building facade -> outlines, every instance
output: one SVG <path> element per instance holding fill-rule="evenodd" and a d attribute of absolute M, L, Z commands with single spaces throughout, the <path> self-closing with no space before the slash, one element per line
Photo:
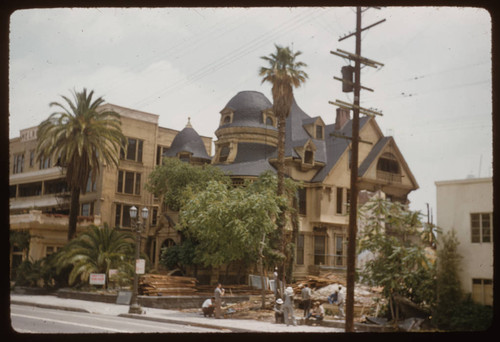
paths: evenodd
<path fill-rule="evenodd" d="M 243 91 L 236 94 L 220 111 L 219 126 L 215 132 L 214 151 L 212 156 L 212 138 L 199 136 L 189 122 L 181 132 L 158 126 L 158 116 L 108 104 L 105 109 L 112 109 L 121 115 L 123 132 L 128 140 L 127 151 L 121 151 L 119 168 L 104 168 L 96 184 L 89 184 L 89 192 L 81 197 L 81 219 L 88 218 L 86 222 L 99 222 L 123 229 L 130 229 L 131 223 L 128 212 L 131 205 L 140 209 L 146 205 L 151 215 L 144 236 L 143 251 L 149 255 L 153 265 L 157 267 L 161 249 L 181 242 L 175 228 L 176 214 L 162 209 L 159 200 L 145 190 L 144 185 L 150 172 L 165 158 L 178 158 L 196 165 L 210 163 L 229 173 L 235 185 L 242 184 L 245 179 L 254 179 L 267 170 L 276 171 L 278 135 L 277 120 L 272 110 L 272 103 L 262 93 L 255 91 Z M 337 109 L 335 123 L 328 124 L 319 116 L 308 116 L 294 100 L 286 125 L 285 159 L 287 176 L 304 185 L 299 191 L 299 227 L 294 274 L 297 279 L 307 275 L 346 269 L 348 213 L 350 178 L 350 140 L 352 124 L 349 110 Z M 21 131 L 21 137 L 10 140 L 10 191 L 11 229 L 28 231 L 42 237 L 30 256 L 37 259 L 64 245 L 67 240 L 62 228 L 58 238 L 54 237 L 50 245 L 43 240 L 49 233 L 35 224 L 33 217 L 68 214 L 67 191 L 64 186 L 62 170 L 49 161 L 34 165 L 33 161 L 36 144 L 36 127 Z M 360 126 L 359 167 L 358 177 L 360 190 L 381 191 L 389 198 L 406 203 L 409 192 L 419 187 L 393 137 L 385 137 L 373 117 L 361 117 Z M 19 224 L 14 224 L 17 215 L 32 215 Z"/>
<path fill-rule="evenodd" d="M 94 184 L 88 184 L 86 194 L 80 196 L 80 215 L 78 219 L 77 232 L 81 232 L 90 224 L 104 224 L 126 230 L 132 229 L 132 223 L 129 214 L 130 207 L 135 206 L 139 209 L 147 207 L 150 213 L 144 234 L 142 249 L 150 254 L 155 263 L 159 255 L 159 248 L 168 238 L 168 234 L 160 234 L 160 238 L 156 239 L 157 231 L 160 221 L 160 201 L 143 188 L 150 173 L 161 161 L 180 132 L 175 130 L 158 126 L 159 115 L 134 110 L 106 103 L 102 109 L 112 110 L 120 114 L 123 133 L 128 140 L 127 149 L 120 151 L 119 167 L 103 165 L 98 178 Z M 20 131 L 20 137 L 10 140 L 10 175 L 9 179 L 10 230 L 29 232 L 31 237 L 29 253 L 25 255 L 16 249 L 16 246 L 11 246 L 14 266 L 23 258 L 35 260 L 42 258 L 64 246 L 67 241 L 67 229 L 69 209 L 69 193 L 66 185 L 64 172 L 52 158 L 36 162 L 37 126 Z M 212 138 L 198 136 L 208 158 L 212 144 Z M 192 156 L 193 162 L 198 162 L 197 156 Z M 192 158 L 188 155 L 183 157 Z"/>
<path fill-rule="evenodd" d="M 470 179 L 444 181 L 436 182 L 437 206 L 437 225 L 442 229 L 443 233 L 454 230 L 459 243 L 456 251 L 462 256 L 459 274 L 462 288 L 465 293 L 471 293 L 474 301 L 486 305 L 493 305 L 493 238 L 494 231 L 493 218 L 493 183 L 491 178 L 468 178 Z"/>

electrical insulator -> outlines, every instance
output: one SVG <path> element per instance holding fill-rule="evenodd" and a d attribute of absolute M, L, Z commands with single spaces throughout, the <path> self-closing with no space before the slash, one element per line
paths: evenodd
<path fill-rule="evenodd" d="M 354 88 L 353 84 L 354 82 L 354 67 L 349 65 L 347 66 L 343 66 L 341 69 L 342 77 L 343 81 L 342 90 L 344 92 L 352 92 Z"/>

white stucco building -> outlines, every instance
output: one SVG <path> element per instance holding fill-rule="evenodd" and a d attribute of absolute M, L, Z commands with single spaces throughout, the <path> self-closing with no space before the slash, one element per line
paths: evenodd
<path fill-rule="evenodd" d="M 464 180 L 436 181 L 437 207 L 437 224 L 445 233 L 454 229 L 459 242 L 458 252 L 462 257 L 460 273 L 462 288 L 466 293 L 471 293 L 474 301 L 487 305 L 493 305 L 493 236 L 494 232 L 493 217 L 493 185 L 492 178 L 469 178 Z"/>

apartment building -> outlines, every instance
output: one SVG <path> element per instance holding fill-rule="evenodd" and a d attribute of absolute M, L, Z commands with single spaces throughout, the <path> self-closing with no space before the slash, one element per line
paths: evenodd
<path fill-rule="evenodd" d="M 494 233 L 493 214 L 493 183 L 492 178 L 469 178 L 460 180 L 450 180 L 436 182 L 437 206 L 437 226 L 441 228 L 444 233 L 454 230 L 459 243 L 457 250 L 462 257 L 459 274 L 462 288 L 465 293 L 471 293 L 474 301 L 486 305 L 493 305 L 493 237 Z"/>
<path fill-rule="evenodd" d="M 157 241 L 153 233 L 158 225 L 160 213 L 160 202 L 143 188 L 151 171 L 158 165 L 173 143 L 179 131 L 158 126 L 159 115 L 139 111 L 110 104 L 104 104 L 103 109 L 116 111 L 121 117 L 122 131 L 128 140 L 127 149 L 120 151 L 120 160 L 118 168 L 108 165 L 103 165 L 99 176 L 95 183 L 88 183 L 86 194 L 81 195 L 77 232 L 84 230 L 90 224 L 105 224 L 122 229 L 131 229 L 132 223 L 129 214 L 130 207 L 135 206 L 139 209 L 147 207 L 150 213 L 146 227 L 142 248 L 146 251 L 154 250 L 151 256 L 156 262 L 160 252 L 156 245 L 160 246 L 165 241 Z M 15 246 L 11 246 L 14 264 L 27 257 L 36 260 L 56 251 L 67 243 L 67 229 L 69 209 L 69 193 L 66 185 L 64 171 L 57 164 L 57 160 L 49 158 L 36 163 L 37 126 L 21 130 L 19 137 L 10 140 L 10 175 L 9 179 L 10 215 L 10 230 L 15 231 L 25 231 L 30 233 L 31 238 L 29 255 L 23 255 Z M 212 138 L 198 136 L 206 155 L 211 153 Z M 182 158 L 191 158 L 194 163 L 199 162 L 199 155 L 192 156 L 187 153 Z"/>

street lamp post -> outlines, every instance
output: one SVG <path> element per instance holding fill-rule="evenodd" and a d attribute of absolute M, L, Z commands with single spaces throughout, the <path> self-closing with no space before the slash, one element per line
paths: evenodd
<path fill-rule="evenodd" d="M 137 261 L 140 257 L 140 252 L 141 234 L 142 222 L 137 220 L 137 209 L 135 206 L 131 206 L 129 213 L 131 218 L 135 229 L 136 235 L 135 258 L 134 272 L 133 291 L 130 305 L 129 309 L 129 313 L 140 314 L 142 313 L 142 309 L 138 302 L 138 280 L 137 265 Z M 141 216 L 144 222 L 148 219 L 148 210 L 145 206 L 141 211 Z"/>

